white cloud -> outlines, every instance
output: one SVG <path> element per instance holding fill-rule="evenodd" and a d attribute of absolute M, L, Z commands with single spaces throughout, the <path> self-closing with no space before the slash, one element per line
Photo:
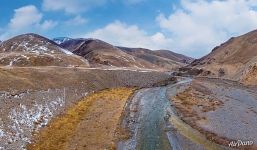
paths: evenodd
<path fill-rule="evenodd" d="M 170 36 L 173 40 L 172 47 L 177 50 L 179 49 L 184 51 L 185 54 L 193 55 L 197 57 L 201 56 L 209 52 L 214 46 L 218 45 L 226 40 L 232 36 L 237 36 L 257 28 L 257 10 L 252 8 L 257 6 L 257 2 L 252 0 L 248 1 L 249 0 L 228 0 L 224 1 L 216 0 L 210 1 L 198 0 L 190 1 L 182 0 L 181 7 L 176 9 L 173 13 L 168 16 L 161 14 L 157 17 L 157 21 L 162 29 L 166 31 L 170 34 Z"/>
<path fill-rule="evenodd" d="M 57 21 L 49 20 L 43 20 L 43 14 L 33 5 L 27 5 L 29 6 L 24 6 L 20 8 L 14 10 L 14 14 L 7 26 L 5 27 L 3 32 L 0 33 L 0 39 L 6 39 L 12 36 L 23 33 L 30 32 L 34 32 L 36 31 L 40 33 L 47 30 L 51 29 L 57 25 L 58 23 Z"/>
<path fill-rule="evenodd" d="M 70 25 L 81 25 L 87 23 L 87 20 L 79 15 L 77 16 L 76 16 L 73 18 L 69 20 L 65 21 L 65 24 Z"/>
<path fill-rule="evenodd" d="M 66 13 L 77 14 L 85 11 L 91 8 L 92 7 L 98 6 L 103 4 L 108 0 L 43 0 L 43 8 L 47 11 L 65 11 Z"/>
<path fill-rule="evenodd" d="M 15 12 L 15 13 L 12 19 L 10 20 L 9 27 L 14 30 L 19 30 L 27 27 L 33 25 L 37 24 L 41 21 L 42 17 L 42 14 L 38 11 L 36 7 L 32 5 L 28 5 L 14 10 Z"/>
<path fill-rule="evenodd" d="M 43 4 L 42 5 L 44 10 L 49 11 L 63 11 L 69 14 L 78 14 L 86 11 L 92 8 L 96 7 L 101 6 L 107 3 L 118 2 L 120 1 L 126 4 L 137 4 L 147 0 L 43 0 Z"/>
<path fill-rule="evenodd" d="M 133 25 L 128 25 L 124 23 L 118 22 L 111 23 L 104 27 L 87 34 L 86 37 L 93 37 L 101 39 L 116 45 L 120 45 L 134 47 L 144 47 L 154 49 L 169 49 L 179 53 L 181 53 L 195 57 L 200 57 L 210 52 L 212 48 L 224 42 L 233 36 L 238 36 L 257 28 L 257 2 L 254 0 L 223 0 L 225 1 L 217 0 L 208 1 L 202 0 L 182 0 L 180 6 L 176 6 L 173 12 L 168 16 L 161 13 L 155 18 L 160 27 L 161 31 L 151 35 L 137 26 Z"/>
<path fill-rule="evenodd" d="M 158 32 L 152 35 L 147 34 L 146 32 L 138 28 L 137 26 L 133 25 L 128 25 L 124 23 L 118 22 L 120 21 L 116 21 L 114 22 L 109 24 L 103 28 L 102 29 L 98 29 L 85 35 L 84 37 L 88 37 L 97 38 L 118 46 L 136 47 L 140 47 L 154 49 L 164 49 L 168 48 L 170 43 L 171 43 L 171 39 L 166 38 L 162 33 Z"/>
<path fill-rule="evenodd" d="M 40 26 L 40 28 L 44 30 L 48 30 L 53 28 L 58 25 L 58 22 L 57 21 L 49 20 L 45 20 Z"/>

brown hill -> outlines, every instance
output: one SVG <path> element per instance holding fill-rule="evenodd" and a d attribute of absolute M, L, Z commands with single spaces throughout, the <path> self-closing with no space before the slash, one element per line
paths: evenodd
<path fill-rule="evenodd" d="M 124 52 L 120 49 L 112 45 L 100 40 L 94 39 L 72 39 L 74 40 L 69 40 L 62 43 L 60 46 L 71 51 L 72 52 L 87 59 L 92 66 L 106 66 L 127 67 L 144 68 L 153 69 L 159 69 L 160 67 L 156 65 L 137 57 L 131 55 Z"/>
<path fill-rule="evenodd" d="M 184 64 L 189 64 L 194 61 L 194 58 L 193 58 L 180 54 L 167 50 L 158 50 L 154 51 L 156 55 L 166 58 L 173 60 L 177 62 L 186 63 Z"/>
<path fill-rule="evenodd" d="M 184 66 L 188 63 L 192 62 L 193 59 L 180 54 L 175 53 L 167 50 L 159 50 L 155 51 L 147 49 L 141 48 L 135 48 L 119 47 L 120 49 L 129 54 L 142 59 L 150 62 L 162 68 L 165 68 L 170 70 L 176 68 L 180 68 L 178 67 Z"/>
<path fill-rule="evenodd" d="M 253 31 L 238 37 L 234 37 L 230 39 L 226 42 L 214 48 L 211 53 L 199 59 L 192 62 L 191 66 L 204 69 L 204 70 L 208 70 L 211 75 L 216 77 L 220 77 L 227 78 L 240 81 L 249 84 L 257 84 L 257 57 L 257 30 Z"/>
<path fill-rule="evenodd" d="M 127 67 L 145 68 L 150 69 L 169 70 L 183 66 L 187 63 L 191 62 L 193 59 L 182 55 L 167 51 L 163 50 L 164 51 L 154 51 L 146 49 L 140 48 L 136 48 L 116 47 L 110 44 L 100 40 L 94 39 L 75 39 L 65 38 L 66 40 L 61 41 L 59 40 L 56 42 L 61 43 L 60 46 L 71 51 L 72 52 L 87 59 L 89 63 L 95 66 L 100 66 L 104 65 L 108 66 Z"/>
<path fill-rule="evenodd" d="M 87 61 L 82 58 L 78 56 L 74 55 L 70 52 L 58 46 L 57 44 L 50 40 L 46 38 L 36 34 L 25 34 L 14 37 L 8 40 L 1 43 L 0 44 L 0 65 L 5 66 L 61 66 L 82 65 L 86 65 L 87 67 Z"/>

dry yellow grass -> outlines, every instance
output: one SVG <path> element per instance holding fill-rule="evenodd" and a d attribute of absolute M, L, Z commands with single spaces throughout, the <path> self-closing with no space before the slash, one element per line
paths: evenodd
<path fill-rule="evenodd" d="M 204 112 L 213 111 L 223 104 L 222 101 L 219 100 L 212 96 L 205 96 L 204 91 L 201 91 L 202 89 L 197 90 L 192 88 L 192 86 L 185 90 L 185 91 L 176 95 L 173 99 L 173 103 L 174 103 L 176 108 L 183 114 L 188 117 L 197 116 L 197 114 L 195 110 L 197 109 L 200 111 Z"/>
<path fill-rule="evenodd" d="M 78 149 L 110 148 L 113 147 L 113 143 L 115 139 L 116 128 L 119 123 L 123 108 L 127 100 L 134 90 L 130 88 L 119 88 L 115 89 L 110 89 L 91 94 L 86 97 L 71 108 L 67 110 L 65 114 L 54 119 L 50 122 L 48 126 L 40 131 L 34 143 L 27 146 L 29 150 L 55 150 L 70 149 L 70 145 L 72 145 L 72 142 L 75 137 L 79 140 L 74 142 L 78 146 L 82 146 Z"/>

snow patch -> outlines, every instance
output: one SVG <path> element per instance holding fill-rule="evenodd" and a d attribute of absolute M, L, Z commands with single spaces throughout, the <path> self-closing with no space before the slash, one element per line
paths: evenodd
<path fill-rule="evenodd" d="M 60 49 L 61 51 L 68 55 L 73 55 L 73 53 L 65 49 L 61 48 Z"/>
<path fill-rule="evenodd" d="M 4 130 L 3 127 L 3 122 L 1 121 L 1 117 L 0 119 L 0 137 L 1 139 L 4 135 L 5 136 Z"/>
<path fill-rule="evenodd" d="M 57 97 L 51 98 L 49 96 L 41 98 L 43 99 L 31 105 L 24 104 L 20 104 L 19 107 L 12 108 L 9 113 L 8 117 L 10 121 L 10 125 L 8 127 L 4 125 L 0 117 L 0 150 L 2 146 L 5 150 L 7 146 L 12 146 L 11 147 L 15 145 L 15 149 L 26 149 L 26 145 L 27 143 L 31 143 L 31 140 L 32 134 L 38 132 L 41 127 L 45 126 L 54 115 L 61 109 L 62 109 L 65 104 L 65 99 L 66 95 L 65 88 L 63 92 L 63 93 Z M 14 98 L 18 98 L 19 97 L 13 96 Z M 52 91 L 48 90 L 47 93 Z M 0 95 L 3 96 L 7 96 L 5 95 Z M 47 91 L 43 92 L 44 93 Z"/>
<path fill-rule="evenodd" d="M 23 57 L 27 59 L 27 60 L 31 59 L 29 57 L 25 55 L 21 55 L 21 57 Z"/>
<path fill-rule="evenodd" d="M 71 38 L 65 37 L 57 37 L 59 38 L 54 38 L 53 41 L 59 45 L 67 41 L 72 40 Z"/>

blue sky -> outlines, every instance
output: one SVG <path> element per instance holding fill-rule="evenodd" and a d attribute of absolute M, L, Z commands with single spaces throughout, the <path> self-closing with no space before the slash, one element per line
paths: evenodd
<path fill-rule="evenodd" d="M 153 49 L 167 49 L 193 57 L 198 58 L 210 52 L 212 48 L 227 40 L 232 36 L 238 36 L 257 28 L 257 2 L 254 0 L 194 0 L 10 0 L 2 0 L 0 7 L 0 40 L 5 40 L 13 36 L 24 33 L 31 32 L 37 33 L 50 38 L 65 36 L 71 37 L 98 38 L 115 45 L 133 47 L 143 47 Z"/>

